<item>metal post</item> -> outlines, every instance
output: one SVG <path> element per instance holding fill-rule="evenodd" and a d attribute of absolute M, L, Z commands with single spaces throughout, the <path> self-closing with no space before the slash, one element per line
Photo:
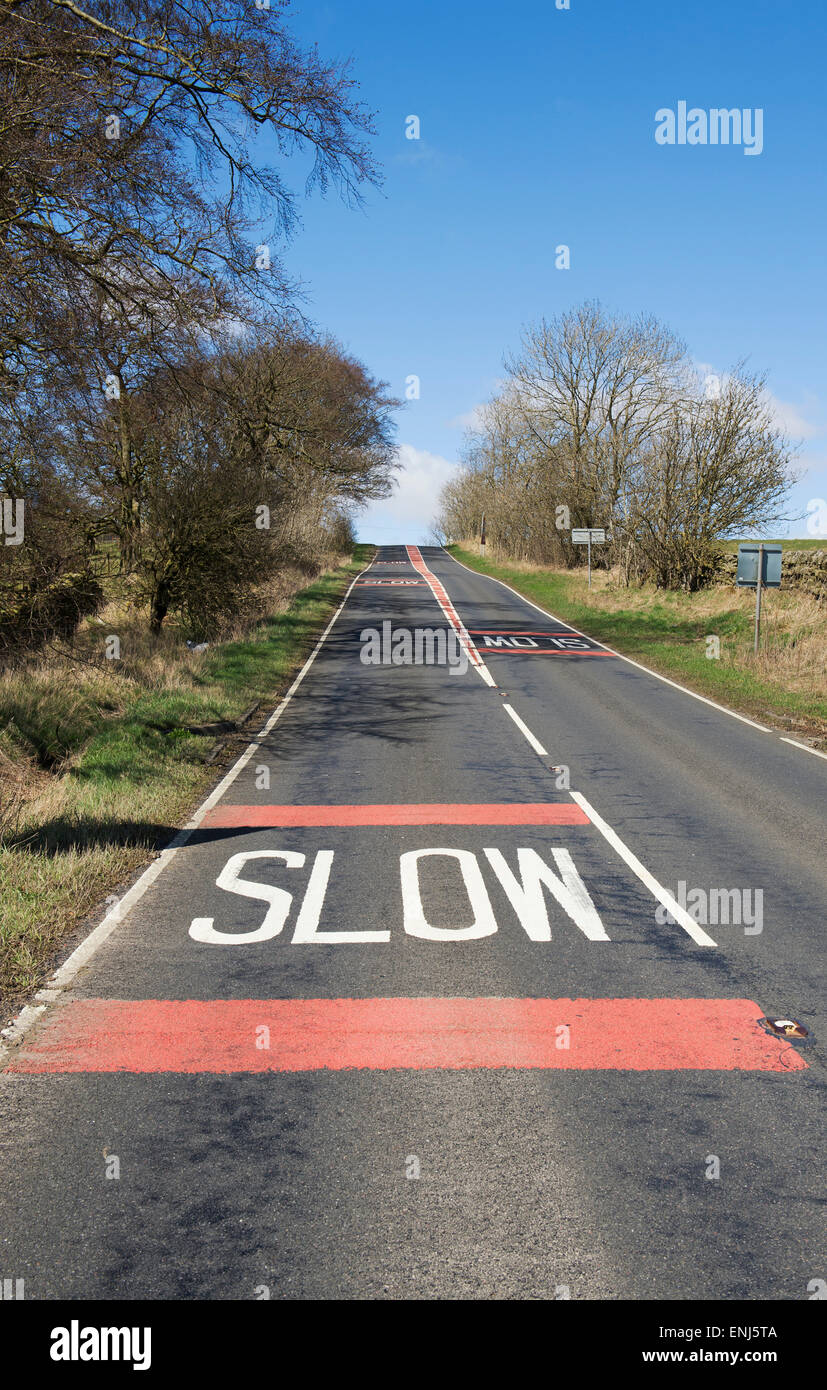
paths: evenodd
<path fill-rule="evenodd" d="M 764 548 L 763 544 L 759 544 L 758 559 L 758 567 L 756 589 L 755 626 L 754 631 L 754 654 L 758 654 L 759 648 L 761 609 L 761 599 L 763 568 L 763 558 Z"/>
<path fill-rule="evenodd" d="M 481 556 L 485 556 L 486 541 L 485 518 L 485 512 L 483 512 L 481 521 L 480 552 Z"/>
<path fill-rule="evenodd" d="M 591 588 L 591 543 L 590 532 L 589 530 L 588 549 L 588 587 Z"/>

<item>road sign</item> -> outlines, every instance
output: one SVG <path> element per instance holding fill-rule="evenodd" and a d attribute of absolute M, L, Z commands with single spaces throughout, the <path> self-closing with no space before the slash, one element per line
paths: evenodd
<path fill-rule="evenodd" d="M 762 584 L 766 587 L 779 587 L 781 582 L 782 545 L 776 545 L 756 542 L 739 544 L 736 584 L 742 587 L 756 587 L 760 555 L 763 554 L 762 569 Z"/>
<path fill-rule="evenodd" d="M 571 530 L 571 539 L 573 544 L 584 544 L 588 546 L 588 585 L 591 586 L 591 545 L 605 543 L 606 535 L 604 528 L 580 528 Z"/>
<path fill-rule="evenodd" d="M 741 587 L 753 587 L 756 591 L 755 621 L 754 630 L 754 652 L 758 653 L 760 636 L 761 596 L 763 587 L 779 587 L 781 582 L 782 546 L 759 542 L 739 544 L 736 584 Z"/>

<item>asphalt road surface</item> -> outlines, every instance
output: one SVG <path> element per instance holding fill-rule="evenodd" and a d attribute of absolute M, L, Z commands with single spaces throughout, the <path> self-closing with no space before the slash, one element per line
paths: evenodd
<path fill-rule="evenodd" d="M 827 873 L 824 836 L 827 762 L 644 671 L 434 548 L 386 547 L 354 586 L 294 692 L 176 842 L 60 971 L 29 1030 L 6 1053 L 0 1088 L 0 1277 L 24 1280 L 26 1299 L 807 1299 L 812 1281 L 825 1278 L 820 1093 L 827 1023 L 818 986 Z M 767 1031 L 761 1018 L 798 1020 L 810 1035 L 800 1043 Z"/>

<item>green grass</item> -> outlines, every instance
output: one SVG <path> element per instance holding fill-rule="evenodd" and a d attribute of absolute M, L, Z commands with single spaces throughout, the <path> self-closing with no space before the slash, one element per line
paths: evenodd
<path fill-rule="evenodd" d="M 770 592 L 765 599 L 764 649 L 756 661 L 753 655 L 753 596 L 730 589 L 717 589 L 695 594 L 605 587 L 605 576 L 599 574 L 591 594 L 584 573 L 509 565 L 481 557 L 453 544 L 447 549 L 470 568 L 502 580 L 556 616 L 628 656 L 737 711 L 765 718 L 773 716 L 819 736 L 827 734 L 827 692 L 822 678 L 814 688 L 791 689 L 783 674 L 785 653 L 789 660 L 797 643 L 808 639 L 797 627 L 784 630 L 784 605 L 795 606 L 796 598 Z M 721 659 L 708 660 L 706 638 L 711 633 L 721 638 Z M 822 622 L 819 637 L 822 643 L 826 625 Z"/>
<path fill-rule="evenodd" d="M 93 674 L 73 696 L 64 674 L 62 687 L 25 677 L 5 681 L 0 694 L 0 728 L 5 727 L 1 749 L 13 763 L 28 760 L 38 789 L 0 845 L 0 997 L 8 1006 L 43 982 L 60 942 L 106 894 L 117 889 L 186 818 L 222 767 L 205 765 L 204 758 L 219 734 L 191 732 L 188 726 L 235 720 L 258 700 L 271 708 L 310 650 L 354 574 L 362 568 L 375 548 L 357 545 L 352 562 L 325 573 L 294 596 L 286 610 L 259 623 L 244 639 L 215 646 L 168 689 L 161 684 L 143 690 L 132 681 L 121 700 L 105 698 L 111 687 Z"/>
<path fill-rule="evenodd" d="M 765 544 L 781 545 L 783 550 L 808 550 L 827 549 L 827 538 L 817 539 L 799 539 L 798 538 L 762 538 Z M 729 540 L 717 542 L 721 549 L 728 552 L 737 553 L 740 544 L 757 544 L 755 540 Z"/>
<path fill-rule="evenodd" d="M 235 719 L 255 702 L 274 698 L 306 655 L 336 605 L 348 581 L 363 567 L 365 547 L 357 547 L 353 563 L 323 575 L 297 595 L 285 613 L 261 621 L 246 640 L 226 643 L 209 652 L 191 689 L 154 690 L 138 695 L 124 715 L 105 724 L 85 748 L 82 759 L 68 774 L 73 781 L 84 784 L 83 809 L 110 815 L 133 808 L 148 812 L 157 807 L 165 785 L 191 783 L 186 769 L 195 770 L 197 783 L 205 750 L 216 742 L 216 734 L 199 735 L 189 732 L 187 726 Z"/>

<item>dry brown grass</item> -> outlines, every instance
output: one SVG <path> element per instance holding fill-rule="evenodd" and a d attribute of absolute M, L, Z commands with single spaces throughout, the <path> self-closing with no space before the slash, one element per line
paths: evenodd
<path fill-rule="evenodd" d="M 824 695 L 827 691 L 827 616 L 824 605 L 805 595 L 778 591 L 765 596 L 762 614 L 762 648 L 756 659 L 750 655 L 756 670 L 766 678 L 783 683 L 788 689 L 804 693 Z M 753 602 L 749 595 L 749 607 L 752 612 Z"/>
<path fill-rule="evenodd" d="M 659 590 L 651 585 L 625 587 L 618 571 L 594 570 L 589 590 L 585 569 L 564 570 L 496 557 L 480 560 L 477 545 L 470 545 L 458 558 L 509 583 L 552 613 L 641 662 L 747 714 L 766 719 L 811 738 L 827 750 L 827 606 L 795 587 L 766 590 L 763 597 L 760 653 L 753 652 L 755 593 L 726 582 L 695 593 Z M 718 659 L 708 659 L 708 636 L 719 637 Z"/>
<path fill-rule="evenodd" d="M 753 651 L 754 592 L 729 586 L 717 586 L 692 594 L 659 590 L 650 585 L 630 588 L 623 587 L 617 572 L 595 571 L 590 592 L 584 578 L 578 574 L 577 597 L 602 612 L 644 612 L 656 605 L 675 614 L 676 621 L 688 616 L 705 621 L 712 634 L 718 628 L 732 628 L 730 620 L 736 613 L 740 618 L 741 633 L 730 632 L 725 639 L 733 659 L 758 677 L 804 694 L 817 695 L 827 692 L 827 613 L 823 604 L 801 592 L 782 589 L 765 591 L 762 600 L 761 645 L 757 658 Z"/>
<path fill-rule="evenodd" d="M 126 686 L 146 689 L 191 689 L 204 666 L 204 653 L 196 653 L 187 648 L 184 627 L 169 620 L 157 637 L 150 633 L 147 610 L 135 607 L 121 597 L 106 604 L 96 617 L 88 619 L 80 626 L 71 648 L 51 646 L 44 658 L 34 663 L 48 681 L 62 681 L 72 669 L 87 682 L 92 671 L 98 672 L 101 698 L 122 704 Z M 297 569 L 286 569 L 250 594 L 243 613 L 218 625 L 210 635 L 210 646 L 244 640 L 262 618 L 284 612 L 297 592 L 310 582 L 310 577 Z M 117 662 L 107 660 L 105 654 L 106 637 L 119 637 L 121 657 Z M 317 572 L 347 563 L 347 556 L 324 556 Z"/>

